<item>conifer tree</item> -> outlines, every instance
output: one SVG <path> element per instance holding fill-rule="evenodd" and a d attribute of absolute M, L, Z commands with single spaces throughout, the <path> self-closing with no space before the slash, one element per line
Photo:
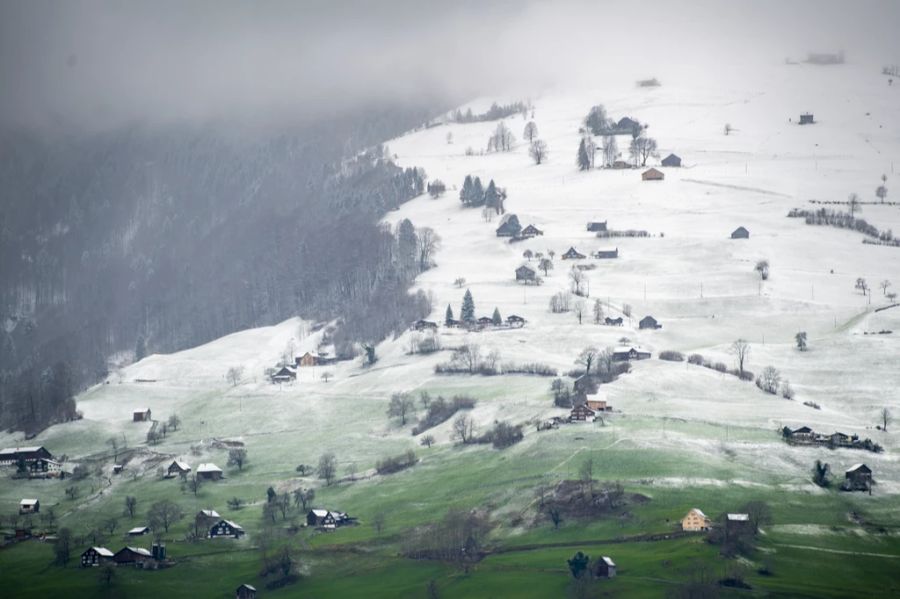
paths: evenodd
<path fill-rule="evenodd" d="M 454 319 L 454 314 L 452 308 L 450 304 L 448 304 L 445 314 L 445 325 L 449 326 Z"/>
<path fill-rule="evenodd" d="M 493 178 L 489 183 L 484 193 L 484 200 L 485 206 L 494 209 L 496 212 L 500 207 L 500 197 Z"/>
<path fill-rule="evenodd" d="M 577 164 L 580 170 L 584 171 L 589 169 L 591 164 L 589 155 L 587 150 L 586 143 L 584 138 L 582 138 L 579 145 L 577 156 Z"/>
<path fill-rule="evenodd" d="M 463 204 L 467 206 L 470 204 L 472 193 L 473 181 L 471 175 L 467 175 L 464 181 L 464 183 L 460 192 L 460 199 Z"/>
<path fill-rule="evenodd" d="M 495 308 L 492 315 L 492 323 L 496 326 L 500 326 L 502 323 L 502 318 L 498 308 L 496 306 Z"/>
<path fill-rule="evenodd" d="M 461 314 L 461 320 L 467 323 L 475 323 L 475 307 L 472 295 L 468 288 L 464 295 L 463 301 L 460 314 Z"/>
<path fill-rule="evenodd" d="M 471 195 L 471 206 L 480 206 L 484 204 L 485 196 L 484 188 L 482 183 L 479 177 L 475 177 L 472 188 Z"/>

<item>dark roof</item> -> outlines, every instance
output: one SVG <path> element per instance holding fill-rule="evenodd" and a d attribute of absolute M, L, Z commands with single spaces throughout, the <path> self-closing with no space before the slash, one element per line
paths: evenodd
<path fill-rule="evenodd" d="M 739 237 L 749 237 L 749 232 L 744 226 L 740 226 L 734 230 L 731 235 L 732 238 Z"/>
<path fill-rule="evenodd" d="M 681 166 L 681 158 L 673 153 L 672 153 L 662 159 L 661 164 L 664 166 Z"/>

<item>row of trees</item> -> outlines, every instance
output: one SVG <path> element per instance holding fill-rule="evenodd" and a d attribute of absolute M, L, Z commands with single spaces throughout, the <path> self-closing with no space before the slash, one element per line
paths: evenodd
<path fill-rule="evenodd" d="M 486 188 L 478 176 L 474 177 L 467 175 L 464 180 L 459 196 L 462 203 L 465 207 L 479 207 L 483 206 L 494 210 L 498 214 L 502 214 L 505 212 L 504 205 L 507 195 L 505 188 L 499 188 L 492 178 Z"/>

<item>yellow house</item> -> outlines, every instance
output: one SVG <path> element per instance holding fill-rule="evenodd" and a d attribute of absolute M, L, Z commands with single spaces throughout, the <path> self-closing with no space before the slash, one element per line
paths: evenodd
<path fill-rule="evenodd" d="M 700 510 L 696 508 L 692 508 L 682 519 L 681 522 L 682 530 L 687 531 L 705 531 L 710 529 L 710 519 Z"/>

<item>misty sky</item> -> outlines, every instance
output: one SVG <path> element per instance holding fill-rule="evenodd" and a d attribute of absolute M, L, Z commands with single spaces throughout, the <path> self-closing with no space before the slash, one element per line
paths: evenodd
<path fill-rule="evenodd" d="M 94 130 L 123 124 L 240 119 L 269 121 L 323 117 L 362 101 L 407 101 L 430 97 L 458 100 L 484 94 L 537 93 L 546 85 L 602 83 L 603 77 L 661 75 L 677 64 L 710 69 L 739 68 L 803 57 L 807 50 L 845 51 L 852 62 L 871 62 L 873 67 L 900 62 L 896 29 L 900 19 L 900 3 L 890 0 L 777 2 L 773 0 L 676 2 L 551 1 L 439 2 L 405 0 L 361 1 L 176 1 L 128 2 L 0 0 L 0 126 Z"/>

